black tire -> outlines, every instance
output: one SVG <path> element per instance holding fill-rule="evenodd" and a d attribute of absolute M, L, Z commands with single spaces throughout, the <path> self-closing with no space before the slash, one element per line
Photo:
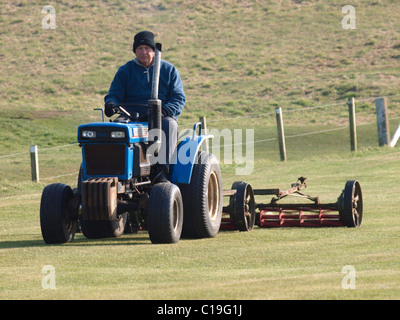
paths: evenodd
<path fill-rule="evenodd" d="M 175 243 L 179 241 L 182 232 L 183 218 L 183 203 L 180 189 L 175 185 L 169 182 L 157 183 L 152 187 L 148 201 L 147 214 L 147 227 L 150 239 L 152 243 Z"/>
<path fill-rule="evenodd" d="M 184 207 L 184 216 L 182 236 L 188 238 L 211 238 L 216 236 L 220 228 L 222 215 L 223 202 L 222 180 L 218 160 L 214 155 L 204 152 L 199 152 L 197 161 L 194 165 L 190 184 L 180 184 L 182 194 Z"/>
<path fill-rule="evenodd" d="M 89 239 L 111 238 L 115 237 L 119 237 L 123 234 L 127 218 L 127 213 L 123 213 L 115 220 L 89 220 L 81 219 L 81 229 L 84 236 Z"/>
<path fill-rule="evenodd" d="M 42 235 L 45 243 L 50 244 L 72 242 L 74 238 L 77 227 L 77 220 L 70 217 L 72 216 L 69 207 L 69 202 L 73 197 L 72 189 L 67 185 L 59 183 L 55 183 L 45 187 L 42 193 L 40 209 L 40 222 Z"/>
<path fill-rule="evenodd" d="M 345 187 L 343 191 L 343 208 L 341 213 L 343 221 L 345 226 L 350 227 L 360 227 L 362 222 L 363 212 L 363 204 L 362 193 L 360 183 L 356 180 L 347 181 Z"/>
<path fill-rule="evenodd" d="M 253 230 L 255 221 L 255 204 L 254 193 L 251 185 L 245 182 L 241 181 L 233 182 L 232 189 L 236 189 L 236 194 L 230 198 L 230 204 L 233 209 L 233 217 L 230 217 L 233 219 L 237 229 L 240 231 L 249 231 Z"/>

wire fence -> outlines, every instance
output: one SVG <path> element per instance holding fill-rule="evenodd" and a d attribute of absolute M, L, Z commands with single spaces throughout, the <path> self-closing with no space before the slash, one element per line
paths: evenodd
<path fill-rule="evenodd" d="M 327 153 L 350 152 L 349 140 L 345 141 L 350 125 L 346 113 L 347 102 L 297 108 L 287 108 L 283 109 L 284 121 L 291 123 L 285 128 L 286 132 L 285 137 L 289 154 L 294 159 L 299 159 L 318 147 L 321 153 Z M 211 146 L 225 149 L 235 147 L 246 147 L 251 143 L 254 147 L 255 157 L 267 158 L 273 161 L 279 160 L 279 152 L 278 143 L 280 138 L 274 122 L 275 111 L 263 112 L 241 116 L 226 117 L 221 119 L 207 119 L 208 129 L 228 127 L 232 125 L 239 127 L 243 130 L 254 128 L 254 138 L 250 141 L 237 141 L 224 138 L 224 143 L 219 139 Z M 62 178 L 77 179 L 81 158 L 81 150 L 78 143 L 72 143 L 51 147 L 38 147 L 40 175 L 40 180 L 47 181 L 56 180 Z M 13 153 L 0 155 L 0 166 L 3 172 L 0 177 L 3 181 L 31 181 L 31 164 L 29 146 L 27 146 L 27 150 Z M 377 122 L 375 112 L 371 108 L 357 113 L 357 130 L 361 131 L 358 137 L 361 146 L 365 148 L 377 146 L 378 141 L 376 128 Z M 323 109 L 332 109 L 332 121 L 327 124 L 318 122 L 318 112 Z M 400 113 L 392 112 L 390 116 L 390 126 L 397 128 L 400 117 Z M 185 121 L 179 124 L 182 132 L 186 131 L 186 135 L 191 133 L 193 123 Z M 356 104 L 374 101 L 378 98 L 371 98 L 357 99 Z M 392 95 L 385 97 L 395 99 L 400 95 Z M 315 117 L 310 116 L 314 111 Z"/>

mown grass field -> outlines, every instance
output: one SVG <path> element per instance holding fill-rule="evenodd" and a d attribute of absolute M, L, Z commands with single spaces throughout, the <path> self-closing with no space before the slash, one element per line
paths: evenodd
<path fill-rule="evenodd" d="M 335 201 L 348 179 L 359 179 L 363 189 L 365 207 L 363 225 L 359 228 L 296 228 L 262 229 L 257 227 L 251 232 L 221 232 L 214 239 L 182 240 L 173 245 L 152 245 L 146 232 L 140 232 L 136 235 L 124 235 L 117 239 L 87 240 L 79 233 L 73 243 L 61 245 L 45 245 L 40 235 L 39 214 L 40 193 L 35 192 L 2 198 L 0 212 L 2 217 L 0 225 L 1 253 L 1 299 L 257 299 L 399 299 L 400 272 L 398 268 L 400 223 L 398 212 L 398 174 L 400 167 L 400 156 L 398 152 L 377 150 L 368 152 L 359 158 L 346 157 L 321 161 L 304 161 L 284 163 L 260 160 L 256 162 L 258 168 L 254 174 L 245 178 L 256 188 L 275 187 L 285 188 L 301 174 L 309 176 L 309 194 L 320 196 L 322 201 Z M 42 289 L 42 268 L 47 265 L 55 266 L 56 290 Z M 356 273 L 355 289 L 343 289 L 342 284 L 342 268 L 347 265 L 354 266 Z M 231 181 L 238 177 L 224 172 L 224 186 L 229 190 Z"/>
<path fill-rule="evenodd" d="M 345 30 L 341 27 L 343 2 L 339 1 L 179 1 L 56 1 L 56 30 L 42 30 L 42 2 L 21 0 L 2 4 L 0 48 L 0 125 L 2 132 L 0 141 L 0 299 L 400 299 L 400 248 L 399 188 L 400 154 L 397 148 L 378 147 L 374 97 L 388 96 L 391 134 L 397 129 L 400 115 L 400 8 L 397 0 L 353 1 L 357 19 L 356 30 Z M 250 175 L 238 176 L 236 170 L 240 164 L 221 158 L 224 189 L 229 189 L 235 180 L 248 181 L 254 188 L 289 187 L 300 175 L 308 178 L 307 193 L 320 196 L 323 202 L 336 201 L 347 180 L 359 179 L 363 191 L 365 208 L 362 228 L 307 228 L 255 229 L 250 233 L 220 232 L 215 239 L 183 240 L 173 245 L 152 245 L 146 232 L 114 239 L 87 240 L 79 233 L 73 243 L 49 246 L 44 244 L 40 234 L 39 211 L 41 191 L 50 182 L 63 182 L 75 187 L 80 160 L 80 149 L 76 142 L 76 128 L 81 123 L 100 120 L 100 114 L 92 109 L 103 105 L 103 100 L 116 69 L 132 58 L 131 43 L 135 33 L 145 29 L 153 30 L 164 47 L 163 58 L 178 66 L 188 100 L 179 122 L 181 129 L 190 128 L 199 116 L 207 116 L 209 129 L 254 129 L 254 168 Z M 350 153 L 347 102 L 348 97 L 356 97 L 358 152 Z M 283 107 L 288 162 L 280 162 L 274 111 L 275 107 Z M 41 182 L 31 183 L 29 147 L 32 143 L 38 145 Z M 42 268 L 47 265 L 55 266 L 56 290 L 42 289 Z M 342 267 L 352 265 L 356 272 L 356 289 L 342 289 Z"/>

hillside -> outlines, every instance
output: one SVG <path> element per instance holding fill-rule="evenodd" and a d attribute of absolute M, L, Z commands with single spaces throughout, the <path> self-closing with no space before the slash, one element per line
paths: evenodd
<path fill-rule="evenodd" d="M 135 0 L 40 1 L 32 0 L 1 1 L 0 73 L 0 299 L 64 299 L 139 300 L 151 301 L 182 299 L 206 301 L 240 300 L 323 300 L 400 299 L 400 225 L 399 204 L 400 140 L 394 148 L 378 146 L 375 106 L 375 97 L 386 96 L 389 104 L 391 134 L 397 129 L 400 119 L 400 0 Z M 254 228 L 252 232 L 223 231 L 214 239 L 183 239 L 175 244 L 152 245 L 146 230 L 116 238 L 86 239 L 82 233 L 76 235 L 73 243 L 46 245 L 41 234 L 40 214 L 42 191 L 50 183 L 64 183 L 75 188 L 83 155 L 76 138 L 78 124 L 100 120 L 100 113 L 92 108 L 103 107 L 103 99 L 118 67 L 134 57 L 131 48 L 135 33 L 144 29 L 152 30 L 163 45 L 163 58 L 178 66 L 188 101 L 179 120 L 180 134 L 202 116 L 207 116 L 208 127 L 222 134 L 210 140 L 210 150 L 219 160 L 224 190 L 230 190 L 235 181 L 245 181 L 255 189 L 278 188 L 285 191 L 299 176 L 307 177 L 306 194 L 319 199 L 322 204 L 336 202 L 348 180 L 358 180 L 362 187 L 363 223 L 361 228 Z M 356 97 L 357 139 L 358 151 L 351 151 L 347 100 Z M 277 106 L 282 107 L 288 160 L 281 162 L 275 113 Z M 51 4 L 56 10 L 56 29 L 42 29 L 42 7 Z M 352 4 L 356 11 L 356 29 L 342 29 L 343 9 L 344 4 Z M 32 182 L 29 148 L 33 144 L 38 146 L 40 182 Z M 271 197 L 256 195 L 257 204 L 270 202 Z M 243 316 L 249 318 L 250 309 L 258 311 L 243 304 Z M 298 197 L 282 199 L 286 203 L 307 200 Z M 228 203 L 239 203 L 224 196 L 224 212 Z M 151 318 L 153 311 L 144 307 Z"/>
<path fill-rule="evenodd" d="M 400 7 L 397 0 L 378 0 L 352 1 L 356 11 L 356 30 L 342 29 L 342 1 L 262 1 L 184 1 L 180 0 L 152 1 L 105 1 L 52 1 L 56 14 L 56 29 L 42 29 L 43 1 L 22 1 L 2 2 L 0 108 L 0 122 L 4 132 L 0 155 L 20 150 L 26 141 L 51 145 L 74 142 L 76 124 L 98 115 L 91 110 L 103 105 L 103 98 L 118 67 L 134 57 L 131 49 L 134 33 L 146 29 L 152 30 L 164 47 L 163 58 L 175 64 L 181 73 L 188 102 L 180 121 L 191 120 L 204 114 L 213 119 L 271 112 L 277 106 L 289 109 L 344 102 L 351 96 L 362 99 L 380 96 L 392 96 L 390 108 L 393 115 L 399 115 L 400 59 Z M 375 105 L 370 101 L 361 104 L 360 111 L 373 116 Z"/>

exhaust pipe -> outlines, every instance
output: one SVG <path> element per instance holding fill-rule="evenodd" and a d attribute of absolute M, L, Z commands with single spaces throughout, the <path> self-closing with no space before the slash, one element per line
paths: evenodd
<path fill-rule="evenodd" d="M 162 46 L 161 43 L 156 43 L 155 56 L 153 71 L 152 86 L 151 98 L 148 102 L 149 124 L 149 130 L 154 130 L 152 135 L 154 138 L 153 144 L 156 144 L 155 152 L 158 153 L 161 147 L 161 109 L 162 107 L 161 102 L 158 98 L 159 80 L 160 73 L 161 55 L 161 50 Z"/>

